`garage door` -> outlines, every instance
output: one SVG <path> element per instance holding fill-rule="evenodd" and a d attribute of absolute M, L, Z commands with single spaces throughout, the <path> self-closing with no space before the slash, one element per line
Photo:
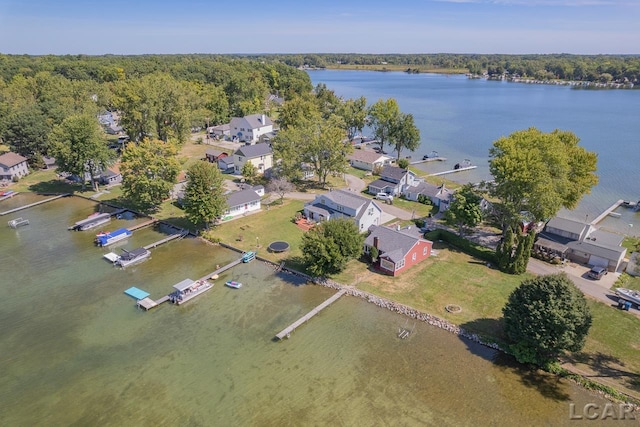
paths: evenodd
<path fill-rule="evenodd" d="M 607 268 L 608 266 L 608 260 L 604 258 L 598 257 L 594 255 L 591 255 L 589 259 L 589 260 L 588 264 L 594 266 L 599 266 Z"/>

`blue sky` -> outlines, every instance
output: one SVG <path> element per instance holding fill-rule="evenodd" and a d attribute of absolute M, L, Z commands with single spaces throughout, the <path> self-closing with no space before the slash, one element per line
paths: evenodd
<path fill-rule="evenodd" d="M 0 53 L 19 54 L 81 54 L 208 53 L 510 53 L 638 54 L 640 49 L 640 0 L 427 0 L 391 1 L 331 0 L 310 2 L 306 0 L 241 1 L 167 0 L 0 0 Z"/>

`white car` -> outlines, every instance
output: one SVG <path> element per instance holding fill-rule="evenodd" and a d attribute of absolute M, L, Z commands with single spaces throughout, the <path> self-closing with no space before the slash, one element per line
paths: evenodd
<path fill-rule="evenodd" d="M 390 201 L 392 201 L 393 200 L 393 196 L 384 192 L 380 192 L 375 195 L 375 199 Z"/>

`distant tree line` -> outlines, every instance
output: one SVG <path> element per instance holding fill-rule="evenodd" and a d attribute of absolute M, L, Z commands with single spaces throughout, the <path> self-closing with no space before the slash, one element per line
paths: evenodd
<path fill-rule="evenodd" d="M 338 65 L 402 65 L 414 72 L 419 68 L 434 70 L 458 70 L 462 73 L 501 75 L 506 73 L 532 79 L 557 79 L 590 82 L 630 82 L 635 84 L 640 83 L 640 55 L 593 55 L 547 54 L 512 55 L 496 54 L 318 54 L 296 55 L 279 55 L 259 56 L 263 58 L 276 59 L 286 64 L 297 67 L 304 66 L 324 68 Z"/>

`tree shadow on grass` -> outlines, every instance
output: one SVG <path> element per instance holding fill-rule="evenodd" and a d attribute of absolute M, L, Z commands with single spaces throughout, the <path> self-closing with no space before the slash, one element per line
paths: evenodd
<path fill-rule="evenodd" d="M 38 182 L 28 186 L 29 191 L 36 193 L 45 194 L 73 194 L 81 192 L 81 185 L 76 183 L 71 182 L 62 180 L 52 180 L 46 181 Z"/>
<path fill-rule="evenodd" d="M 634 390 L 640 391 L 640 374 L 632 371 L 626 368 L 625 362 L 616 357 L 598 352 L 591 353 L 583 352 L 578 352 L 567 356 L 563 359 L 567 362 L 574 364 L 583 364 L 588 366 L 595 373 L 592 375 L 587 375 L 587 377 L 594 378 L 609 378 L 619 382 Z"/>
<path fill-rule="evenodd" d="M 544 397 L 557 401 L 566 401 L 570 399 L 569 395 L 564 389 L 560 377 L 546 373 L 534 367 L 519 363 L 510 355 L 478 343 L 472 340 L 461 336 L 460 338 L 472 354 L 492 362 L 494 366 L 511 373 L 517 375 L 523 385 L 536 390 Z M 459 325 L 467 332 L 476 334 L 482 338 L 484 342 L 497 344 L 502 348 L 506 348 L 506 338 L 503 331 L 503 324 L 502 319 L 481 318 Z"/>

